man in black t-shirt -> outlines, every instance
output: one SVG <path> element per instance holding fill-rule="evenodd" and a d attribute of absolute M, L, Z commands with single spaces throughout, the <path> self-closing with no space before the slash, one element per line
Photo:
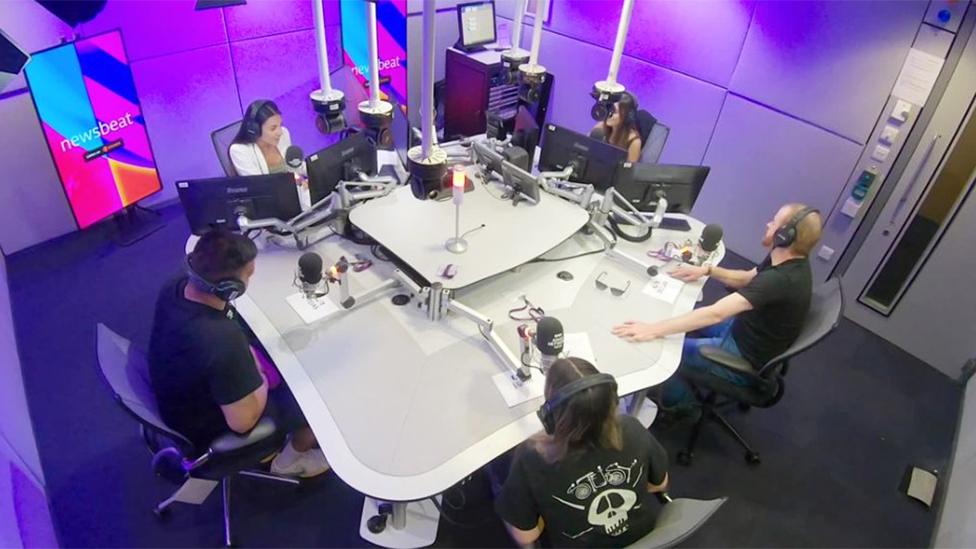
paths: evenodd
<path fill-rule="evenodd" d="M 515 450 L 509 474 L 495 501 L 495 508 L 517 543 L 524 546 L 535 542 L 545 531 L 553 547 L 591 547 L 628 546 L 654 529 L 659 507 L 652 493 L 665 491 L 668 481 L 668 457 L 663 447 L 634 417 L 617 415 L 616 385 L 609 376 L 599 373 L 593 365 L 582 359 L 571 357 L 555 361 L 546 376 L 545 396 L 548 420 L 543 421 L 547 431 L 533 436 Z M 592 376 L 601 376 L 602 380 L 588 387 L 578 385 Z"/>
<path fill-rule="evenodd" d="M 283 385 L 270 391 L 259 353 L 251 347 L 245 330 L 229 302 L 244 292 L 255 269 L 256 245 L 243 235 L 216 229 L 204 235 L 187 258 L 187 274 L 167 283 L 158 295 L 149 351 L 149 371 L 152 385 L 163 418 L 169 426 L 186 436 L 202 453 L 216 436 L 231 431 L 246 434 L 265 415 L 273 416 L 279 429 L 291 433 L 291 440 L 272 463 L 272 472 L 306 477 L 324 473 L 329 467 L 290 392 Z"/>
<path fill-rule="evenodd" d="M 751 378 L 715 364 L 701 357 L 699 348 L 706 345 L 715 346 L 746 359 L 757 370 L 770 360 L 788 349 L 798 337 L 809 309 L 812 290 L 812 277 L 808 257 L 821 236 L 821 218 L 818 211 L 801 204 L 789 204 L 780 208 L 773 219 L 767 223 L 762 245 L 770 247 L 770 254 L 758 267 L 747 271 L 727 269 L 715 266 L 681 265 L 670 274 L 687 283 L 709 275 L 737 291 L 710 305 L 662 322 L 648 323 L 629 321 L 612 329 L 614 334 L 633 342 L 647 341 L 673 334 L 697 331 L 696 337 L 686 337 L 679 371 L 695 369 L 740 385 L 750 385 Z M 669 382 L 663 398 L 665 407 L 689 403 L 691 395 L 684 386 Z"/>

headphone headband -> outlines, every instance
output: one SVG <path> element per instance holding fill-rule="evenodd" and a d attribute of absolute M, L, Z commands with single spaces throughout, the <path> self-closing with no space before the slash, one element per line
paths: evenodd
<path fill-rule="evenodd" d="M 576 395 L 588 389 L 601 385 L 610 385 L 615 392 L 616 388 L 616 380 L 612 375 L 605 373 L 600 373 L 592 375 L 585 376 L 564 385 L 541 406 L 537 414 L 547 433 L 552 435 L 555 431 L 555 421 L 554 412 Z"/>
<path fill-rule="evenodd" d="M 232 301 L 244 294 L 246 287 L 244 283 L 236 277 L 230 277 L 224 278 L 214 283 L 210 281 L 197 272 L 193 267 L 190 258 L 192 254 L 188 254 L 184 260 L 185 269 L 190 279 L 202 287 L 206 291 L 211 294 L 226 302 Z"/>
<path fill-rule="evenodd" d="M 820 213 L 817 208 L 806 206 L 794 214 L 786 224 L 776 230 L 774 234 L 774 243 L 776 247 L 788 247 L 794 243 L 797 235 L 797 225 L 807 216 L 813 213 Z"/>

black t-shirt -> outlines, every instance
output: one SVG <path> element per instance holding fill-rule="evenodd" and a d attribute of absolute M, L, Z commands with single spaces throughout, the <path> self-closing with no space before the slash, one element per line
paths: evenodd
<path fill-rule="evenodd" d="M 768 256 L 758 267 L 758 273 L 749 284 L 737 291 L 752 305 L 753 309 L 737 315 L 732 326 L 732 335 L 742 355 L 754 366 L 760 368 L 770 360 L 783 352 L 794 343 L 800 332 L 809 309 L 812 291 L 812 277 L 809 261 L 805 258 L 790 259 L 776 266 L 772 266 Z"/>
<path fill-rule="evenodd" d="M 229 305 L 224 312 L 186 299 L 183 294 L 187 281 L 184 277 L 168 282 L 158 295 L 149 351 L 149 367 L 151 381 L 163 419 L 171 427 L 187 437 L 200 448 L 204 448 L 217 436 L 229 430 L 220 407 L 237 401 L 259 388 L 264 381 L 257 369 L 245 332 L 235 319 L 236 312 Z"/>
<path fill-rule="evenodd" d="M 495 509 L 501 518 L 516 528 L 530 530 L 537 526 L 539 516 L 545 520 L 545 531 L 554 546 L 626 546 L 638 540 L 653 529 L 659 507 L 656 497 L 646 491 L 647 483 L 660 484 L 665 480 L 668 462 L 667 453 L 652 435 L 632 416 L 620 416 L 623 441 L 622 451 L 597 448 L 571 453 L 555 464 L 548 463 L 529 441 L 517 448 L 508 478 L 495 503 Z"/>

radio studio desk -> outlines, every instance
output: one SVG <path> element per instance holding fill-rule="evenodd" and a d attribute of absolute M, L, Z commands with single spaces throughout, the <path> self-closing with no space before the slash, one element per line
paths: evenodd
<path fill-rule="evenodd" d="M 389 547 L 424 546 L 434 541 L 439 516 L 428 498 L 441 493 L 542 428 L 535 413 L 542 402 L 541 396 L 510 407 L 492 377 L 509 371 L 469 319 L 449 314 L 441 321 L 430 321 L 414 300 L 402 307 L 391 303 L 392 295 L 409 292 L 402 288 L 308 325 L 285 299 L 299 291 L 293 286 L 299 250 L 265 244 L 262 236 L 254 275 L 246 294 L 236 301 L 236 308 L 264 345 L 301 407 L 337 476 L 367 497 L 360 532 L 365 539 Z M 693 309 L 703 283 L 682 284 L 661 273 L 661 283 L 680 286 L 673 303 L 644 293 L 652 277 L 631 265 L 601 253 L 566 261 L 527 263 L 535 257 L 560 258 L 603 247 L 599 237 L 578 232 L 588 217 L 579 207 L 542 191 L 538 205 L 498 200 L 499 189 L 476 182 L 461 206 L 461 232 L 486 224 L 466 236 L 470 248 L 463 255 L 445 251 L 444 242 L 454 231 L 454 203 L 415 200 L 408 186 L 352 209 L 351 220 L 421 273 L 453 290 L 455 299 L 491 318 L 510 349 L 519 357 L 517 326 L 526 322 L 509 319 L 509 310 L 522 306 L 521 295 L 563 323 L 568 354 L 589 355 L 601 371 L 615 375 L 621 396 L 661 384 L 677 370 L 684 338 L 680 335 L 645 343 L 631 344 L 612 335 L 611 327 L 626 320 L 658 321 Z M 356 252 L 373 260 L 373 266 L 348 278 L 353 295 L 390 278 L 396 266 L 373 257 L 368 248 L 334 236 L 309 247 L 323 256 L 327 267 L 343 255 L 352 261 Z M 617 247 L 649 265 L 664 265 L 646 254 L 670 241 L 697 240 L 704 224 L 689 218 L 691 233 L 656 230 L 650 240 L 637 244 L 619 240 Z M 369 533 L 364 522 L 377 511 L 377 501 L 417 502 L 397 508 L 406 519 L 378 534 Z M 619 297 L 596 287 L 594 280 L 604 272 L 603 281 L 628 290 Z M 439 279 L 436 271 L 449 263 L 458 267 L 454 279 Z M 537 392 L 544 379 L 540 371 L 532 369 Z M 333 285 L 327 298 L 339 302 L 339 290 Z M 556 277 L 562 271 L 570 272 L 572 281 Z M 720 261 L 725 248 L 719 247 L 713 261 Z"/>

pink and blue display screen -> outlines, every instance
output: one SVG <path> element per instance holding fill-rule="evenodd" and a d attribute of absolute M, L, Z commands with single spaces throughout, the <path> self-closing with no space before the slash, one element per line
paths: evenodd
<path fill-rule="evenodd" d="M 113 31 L 35 53 L 25 68 L 27 80 L 46 140 L 71 208 L 80 228 L 84 228 L 160 190 L 161 184 L 150 145 L 143 117 L 120 31 Z"/>
<path fill-rule="evenodd" d="M 405 106 L 407 98 L 407 55 L 406 0 L 380 0 L 376 2 L 377 24 L 377 43 L 381 81 L 388 77 L 389 83 L 382 86 L 384 91 L 400 104 Z M 365 83 L 369 75 L 368 35 L 367 30 L 367 0 L 340 0 L 342 39 L 345 64 L 352 68 L 353 72 L 361 83 Z"/>

